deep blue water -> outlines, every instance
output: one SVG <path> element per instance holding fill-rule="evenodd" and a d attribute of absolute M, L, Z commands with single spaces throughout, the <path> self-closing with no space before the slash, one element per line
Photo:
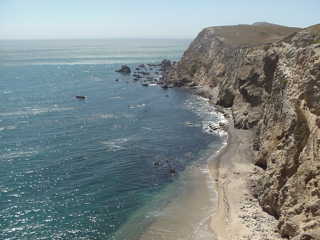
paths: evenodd
<path fill-rule="evenodd" d="M 123 76 L 114 72 L 121 64 L 126 63 L 133 67 L 141 63 L 158 62 L 165 57 L 177 61 L 190 41 L 184 40 L 117 40 L 74 40 L 70 41 L 0 41 L 0 225 L 0 239 L 110 239 L 134 215 L 141 211 L 140 215 L 144 216 L 149 210 L 145 207 L 162 193 L 164 189 L 174 183 L 178 177 L 170 175 L 169 168 L 174 167 L 180 173 L 190 164 L 198 160 L 204 150 L 214 143 L 218 146 L 223 142 L 219 136 L 207 134 L 203 129 L 206 115 L 197 113 L 191 109 L 192 104 L 204 104 L 182 89 L 163 90 L 157 86 L 146 88 L 132 81 L 131 76 Z M 80 101 L 75 99 L 74 95 L 86 95 L 88 100 Z M 153 165 L 156 161 L 162 162 L 158 168 Z M 170 200 L 163 196 L 163 205 Z M 216 115 L 210 115 L 212 122 L 216 120 Z M 185 122 L 193 122 L 193 126 Z"/>

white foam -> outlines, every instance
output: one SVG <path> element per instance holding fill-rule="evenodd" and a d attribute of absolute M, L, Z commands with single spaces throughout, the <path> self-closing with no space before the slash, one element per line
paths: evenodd
<path fill-rule="evenodd" d="M 134 115 L 125 113 L 114 114 L 112 113 L 103 113 L 105 114 L 100 114 L 94 115 L 88 119 L 91 119 L 89 120 L 100 119 L 117 119 L 126 118 L 130 118 L 134 117 Z"/>
<path fill-rule="evenodd" d="M 129 105 L 130 110 L 131 109 L 142 108 L 146 106 L 146 104 L 138 104 L 136 105 Z"/>
<path fill-rule="evenodd" d="M 116 119 L 120 117 L 114 114 L 101 114 L 96 116 L 98 116 L 98 118 L 107 119 Z"/>
<path fill-rule="evenodd" d="M 101 144 L 105 145 L 108 151 L 116 152 L 117 151 L 125 149 L 125 147 L 123 145 L 127 143 L 129 140 L 129 138 L 120 138 L 116 139 L 113 139 L 108 141 L 104 141 L 100 142 Z"/>
<path fill-rule="evenodd" d="M 0 193 L 5 193 L 9 192 L 9 189 L 3 186 L 0 186 Z"/>
<path fill-rule="evenodd" d="M 36 115 L 44 113 L 54 112 L 69 111 L 74 109 L 75 108 L 67 107 L 59 107 L 55 105 L 52 107 L 41 107 L 37 108 L 33 107 L 26 107 L 22 110 L 17 111 L 13 112 L 0 113 L 0 116 L 4 117 L 9 116 L 29 115 Z"/>
<path fill-rule="evenodd" d="M 0 127 L 0 131 L 11 130 L 17 129 L 15 128 L 17 127 L 13 125 L 9 125 L 9 126 Z"/>
<path fill-rule="evenodd" d="M 12 125 L 8 125 L 10 126 L 6 126 L 5 129 L 8 130 L 12 130 L 16 129 L 16 126 Z"/>
<path fill-rule="evenodd" d="M 24 230 L 24 227 L 13 227 L 15 228 L 10 228 L 4 229 L 4 232 L 9 233 L 14 233 L 15 232 Z"/>
<path fill-rule="evenodd" d="M 224 125 L 228 124 L 228 120 L 224 117 L 222 113 L 218 112 L 215 107 L 211 103 L 210 105 L 209 100 L 200 96 L 192 95 L 191 99 L 186 100 L 185 104 L 186 108 L 196 113 L 201 119 L 202 120 L 198 123 L 194 123 L 195 127 L 199 124 L 200 124 L 204 133 L 222 136 L 226 136 L 226 132 L 222 129 L 221 130 L 220 124 Z M 186 124 L 186 125 L 191 126 L 193 125 Z"/>
<path fill-rule="evenodd" d="M 21 157 L 29 157 L 33 155 L 38 153 L 38 151 L 16 151 L 10 152 L 10 151 L 7 153 L 3 153 L 5 154 L 0 155 L 0 160 L 11 160 Z"/>
<path fill-rule="evenodd" d="M 123 97 L 119 96 L 113 96 L 115 97 L 110 97 L 110 99 L 123 99 Z"/>

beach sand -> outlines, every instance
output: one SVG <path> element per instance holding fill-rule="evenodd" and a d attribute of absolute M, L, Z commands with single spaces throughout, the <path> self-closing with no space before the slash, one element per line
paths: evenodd
<path fill-rule="evenodd" d="M 276 232 L 277 221 L 271 216 L 263 212 L 257 201 L 253 196 L 249 186 L 254 183 L 260 170 L 254 166 L 253 161 L 254 157 L 252 149 L 253 144 L 253 132 L 249 130 L 243 130 L 235 129 L 232 124 L 233 120 L 230 120 L 230 124 L 228 128 L 228 142 L 225 148 L 220 152 L 218 156 L 212 156 L 209 160 L 209 168 L 214 180 L 214 187 L 217 191 L 218 199 L 217 205 L 214 206 L 215 210 L 211 217 L 210 224 L 210 228 L 215 234 L 216 240 L 238 240 L 253 239 L 257 240 L 278 239 L 282 239 Z"/>
<path fill-rule="evenodd" d="M 140 240 L 199 240 L 214 239 L 213 233 L 209 228 L 210 217 L 213 212 L 212 206 L 217 199 L 213 188 L 208 188 L 208 186 L 213 184 L 213 182 L 210 178 L 208 167 L 207 165 L 195 165 L 185 171 L 183 175 L 179 177 L 178 183 L 179 189 L 177 189 L 176 196 L 159 212 L 150 225 L 140 238 Z"/>

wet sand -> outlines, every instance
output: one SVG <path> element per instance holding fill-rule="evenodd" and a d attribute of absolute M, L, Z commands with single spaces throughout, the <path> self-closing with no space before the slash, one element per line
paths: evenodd
<path fill-rule="evenodd" d="M 180 186 L 177 192 L 177 196 L 171 200 L 167 206 L 159 212 L 152 223 L 140 238 L 140 240 L 199 240 L 214 239 L 213 233 L 209 227 L 209 223 L 210 217 L 213 212 L 212 206 L 216 200 L 214 189 L 207 187 L 213 184 L 209 174 L 208 166 L 194 166 L 186 171 L 179 181 L 178 185 Z"/>

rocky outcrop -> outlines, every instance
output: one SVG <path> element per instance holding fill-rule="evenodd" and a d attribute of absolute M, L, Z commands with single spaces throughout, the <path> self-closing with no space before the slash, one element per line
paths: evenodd
<path fill-rule="evenodd" d="M 259 24 L 254 26 L 245 25 L 222 27 L 214 27 L 203 30 L 193 42 L 185 53 L 181 61 L 174 65 L 166 76 L 167 83 L 179 86 L 189 86 L 193 84 L 205 88 L 207 93 L 217 104 L 232 109 L 235 127 L 245 129 L 254 128 L 256 132 L 256 139 L 253 147 L 256 151 L 256 164 L 264 170 L 259 182 L 258 197 L 260 203 L 264 210 L 279 220 L 279 229 L 282 236 L 291 239 L 320 239 L 320 29 L 319 25 L 304 29 L 290 28 L 277 25 Z"/>
<path fill-rule="evenodd" d="M 115 71 L 123 74 L 130 74 L 131 72 L 131 71 L 130 67 L 126 65 L 122 65 L 120 69 L 119 69 Z"/>

